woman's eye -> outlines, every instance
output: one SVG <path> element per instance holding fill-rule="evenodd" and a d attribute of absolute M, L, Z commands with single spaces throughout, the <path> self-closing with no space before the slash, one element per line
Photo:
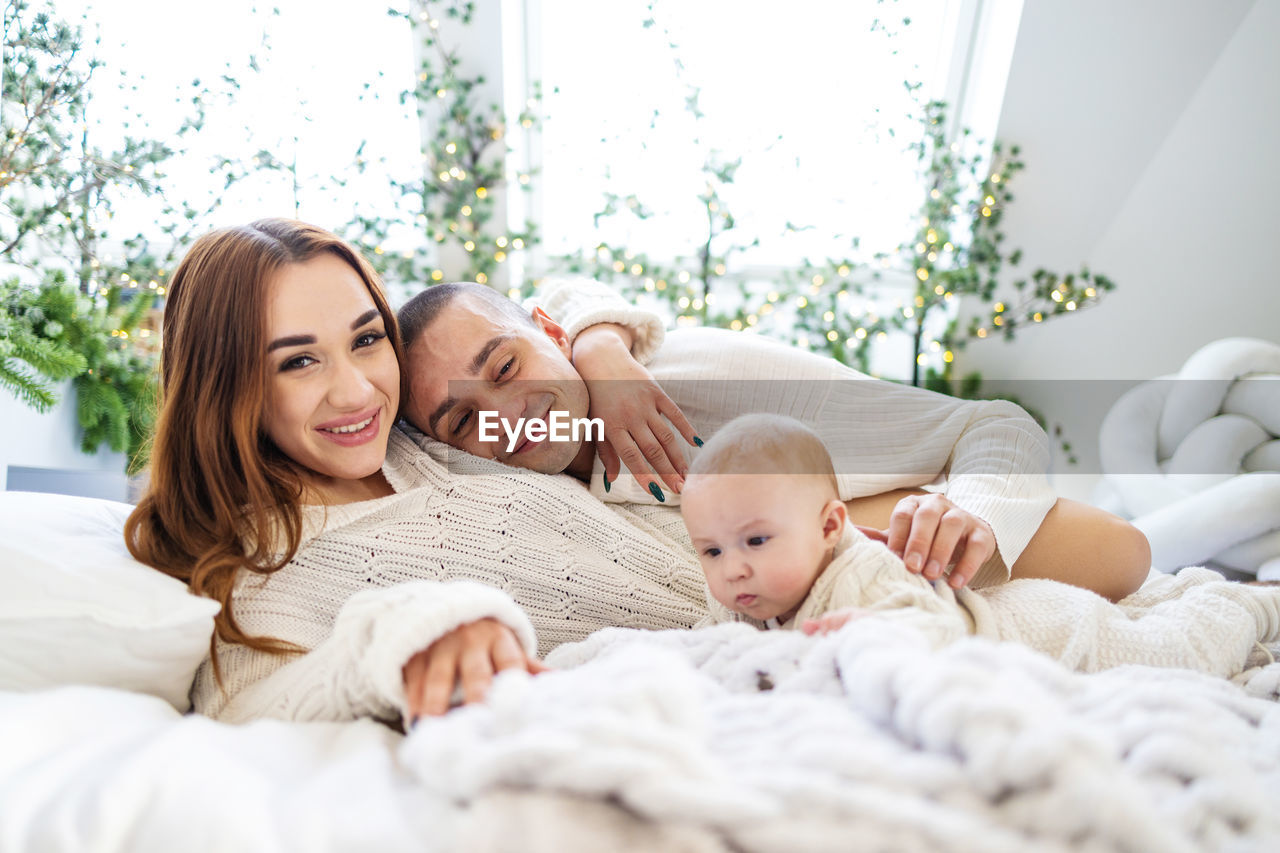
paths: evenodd
<path fill-rule="evenodd" d="M 748 538 L 747 542 L 749 546 L 756 547 L 762 546 L 768 540 L 769 536 L 753 536 Z"/>
<path fill-rule="evenodd" d="M 355 341 L 353 348 L 359 348 L 371 346 L 386 338 L 386 334 L 382 332 L 375 332 L 371 331 L 359 335 Z"/>
<path fill-rule="evenodd" d="M 499 378 L 506 376 L 512 369 L 514 364 L 514 358 L 507 360 L 500 368 L 498 372 Z"/>
<path fill-rule="evenodd" d="M 471 419 L 471 412 L 467 411 L 460 417 L 456 420 L 452 431 L 453 435 L 457 436 L 463 433 L 469 424 Z"/>
<path fill-rule="evenodd" d="M 300 355 L 289 359 L 282 363 L 280 367 L 281 372 L 300 369 L 308 366 L 316 360 L 310 356 Z"/>

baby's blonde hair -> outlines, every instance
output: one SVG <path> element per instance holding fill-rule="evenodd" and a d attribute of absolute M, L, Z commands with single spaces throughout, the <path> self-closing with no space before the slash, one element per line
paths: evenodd
<path fill-rule="evenodd" d="M 688 472 L 689 477 L 712 474 L 775 474 L 821 476 L 831 498 L 838 497 L 838 486 L 831 458 L 820 438 L 812 429 L 794 418 L 772 414 L 747 414 L 735 418 L 715 433 L 691 463 Z"/>

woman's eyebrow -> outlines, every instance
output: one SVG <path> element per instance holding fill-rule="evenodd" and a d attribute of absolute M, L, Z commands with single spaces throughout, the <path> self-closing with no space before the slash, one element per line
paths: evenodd
<path fill-rule="evenodd" d="M 317 338 L 313 335 L 296 335 L 279 338 L 269 344 L 267 351 L 269 352 L 285 347 L 316 344 Z M 353 331 L 379 317 L 381 312 L 375 307 L 361 314 L 349 327 Z"/>
<path fill-rule="evenodd" d="M 311 335 L 296 335 L 279 338 L 269 344 L 267 351 L 270 352 L 280 348 L 314 344 L 317 340 L 315 336 Z"/>

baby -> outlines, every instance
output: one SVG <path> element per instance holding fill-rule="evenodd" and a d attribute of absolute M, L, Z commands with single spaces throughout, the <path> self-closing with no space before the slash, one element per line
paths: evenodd
<path fill-rule="evenodd" d="M 730 422 L 711 439 L 691 463 L 682 498 L 683 518 L 707 578 L 711 615 L 704 623 L 740 620 L 771 628 L 800 628 L 809 633 L 832 631 L 852 619 L 872 615 L 912 624 L 936 646 L 969 634 L 1024 643 L 1084 672 L 1128 663 L 1190 668 L 1228 678 L 1243 671 L 1255 649 L 1280 642 L 1280 588 L 1228 582 L 1207 569 L 1191 568 L 1157 578 L 1117 605 L 1085 589 L 1047 580 L 1019 579 L 980 591 L 951 588 L 943 578 L 932 582 L 912 572 L 883 543 L 883 534 L 848 524 L 846 507 L 838 498 L 831 459 L 815 433 L 794 419 L 772 415 L 745 415 Z"/>

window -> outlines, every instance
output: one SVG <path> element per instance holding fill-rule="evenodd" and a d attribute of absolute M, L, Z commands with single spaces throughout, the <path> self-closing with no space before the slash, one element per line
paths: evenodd
<path fill-rule="evenodd" d="M 541 131 L 541 192 L 534 202 L 547 257 L 593 251 L 596 244 L 624 245 L 658 258 L 691 257 L 708 235 L 707 210 L 698 197 L 707 190 L 705 164 L 741 164 L 718 189 L 736 227 L 720 237 L 719 253 L 739 244 L 738 268 L 757 275 L 812 259 L 871 256 L 890 251 L 910 235 L 922 194 L 908 143 L 918 138 L 919 104 L 932 97 L 955 103 L 967 96 L 970 115 L 989 123 L 974 132 L 991 140 L 1020 4 L 997 3 L 983 15 L 982 2 L 855 2 L 729 3 L 628 0 L 530 0 L 531 76 L 541 82 L 547 118 Z M 1003 52 L 1004 70 L 976 74 L 970 59 L 979 47 L 987 54 Z M 596 219 L 609 192 L 618 197 L 618 207 L 654 214 L 642 219 L 628 213 Z M 920 82 L 915 101 L 903 83 Z"/>
<path fill-rule="evenodd" d="M 413 177 L 421 170 L 419 130 L 412 103 L 401 104 L 397 95 L 413 80 L 414 60 L 410 32 L 403 19 L 389 16 L 386 7 L 331 0 L 223 0 L 215 4 L 187 4 L 156 0 L 57 0 L 55 15 L 83 29 L 87 52 L 104 63 L 94 74 L 87 131 L 97 146 L 110 150 L 127 134 L 181 145 L 187 152 L 165 163 L 166 188 L 201 210 L 219 205 L 203 228 L 250 221 L 264 216 L 296 217 L 337 229 L 362 210 L 386 214 L 397 204 L 388 174 Z M 109 231 L 117 240 L 155 227 L 158 200 L 130 198 L 116 205 Z M 236 159 L 251 167 L 263 165 L 258 152 L 269 152 L 279 168 L 256 170 L 228 189 L 213 167 L 220 157 Z M 191 99 L 203 89 L 207 116 L 203 128 L 177 144 L 173 136 L 183 120 L 196 112 Z"/>

